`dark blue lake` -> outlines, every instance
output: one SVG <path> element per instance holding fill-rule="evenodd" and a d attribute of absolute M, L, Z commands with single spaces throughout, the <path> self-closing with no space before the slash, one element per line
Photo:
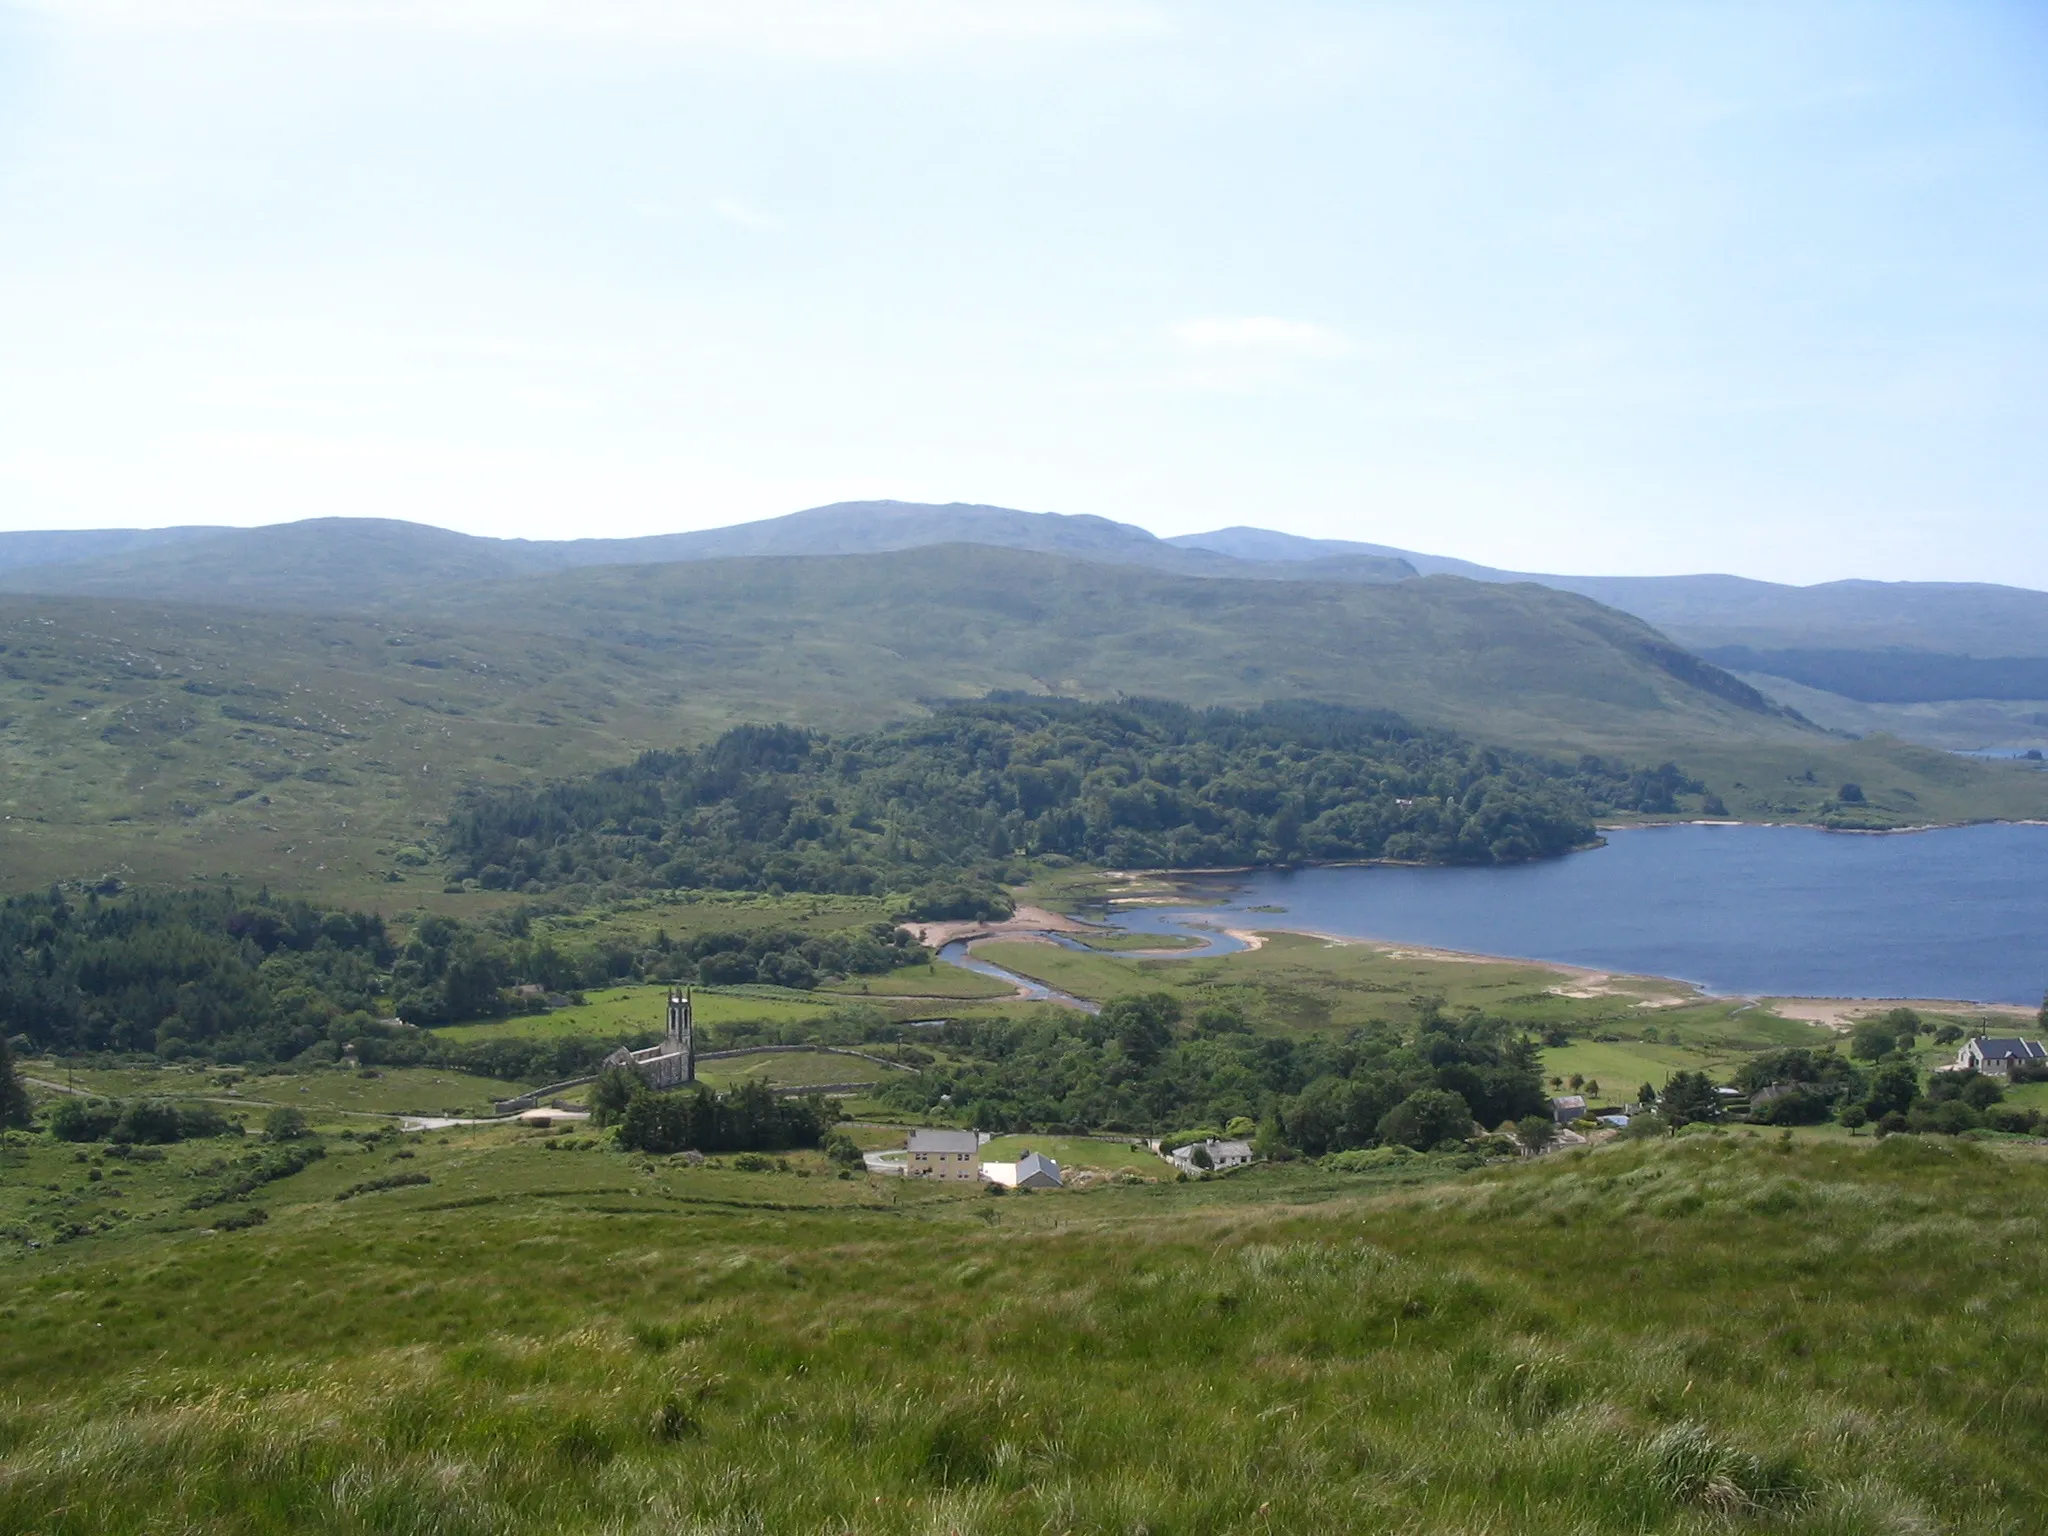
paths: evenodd
<path fill-rule="evenodd" d="M 1218 878 L 1221 906 L 1145 911 L 1131 926 L 1154 931 L 1186 924 L 1302 930 L 1678 978 L 1723 994 L 1943 998 L 2036 1004 L 2048 986 L 2048 826 L 1990 825 L 1886 836 L 1831 834 L 1812 829 L 1750 826 L 1685 826 L 1610 832 L 1607 846 L 1551 861 L 1503 868 L 1325 868 Z"/>

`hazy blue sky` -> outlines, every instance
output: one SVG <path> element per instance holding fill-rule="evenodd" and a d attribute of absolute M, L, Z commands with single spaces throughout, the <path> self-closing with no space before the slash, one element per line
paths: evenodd
<path fill-rule="evenodd" d="M 1386 542 L 1519 567 L 1597 572 L 1720 569 L 1798 581 L 1854 575 L 2048 582 L 2048 3 L 1349 5 L 939 0 L 0 0 L 0 528 L 135 525 L 365 513 L 533 538 L 680 530 L 879 495 L 1098 513 L 1172 533 L 1237 522 Z"/>

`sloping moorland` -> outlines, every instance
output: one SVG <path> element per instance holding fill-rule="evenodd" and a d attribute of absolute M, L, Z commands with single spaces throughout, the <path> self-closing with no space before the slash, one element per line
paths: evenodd
<path fill-rule="evenodd" d="M 1458 1532 L 2021 1532 L 2036 1529 L 2048 1489 L 2041 1223 L 2048 1173 L 2037 1160 L 1901 1136 L 1879 1145 L 1704 1135 L 1458 1175 L 1445 1168 L 1345 1177 L 1291 1165 L 1195 1184 L 1143 1184 L 1001 1199 L 833 1176 L 814 1153 L 764 1173 L 622 1156 L 544 1132 L 474 1130 L 346 1144 L 268 1188 L 266 1226 L 142 1235 L 11 1273 L 0 1313 L 0 1526 L 35 1532 L 239 1531 Z M 62 1186 L 84 1175 L 65 1149 L 8 1147 L 7 1175 Z"/>
<path fill-rule="evenodd" d="M 924 712 L 926 702 L 1007 689 L 1098 697 L 1138 694 L 1209 704 L 1304 698 L 1386 709 L 1487 742 L 1568 755 L 1589 749 L 1648 764 L 1672 758 L 1714 787 L 1733 814 L 1797 820 L 1824 815 L 1842 782 L 1860 783 L 1879 824 L 2043 814 L 2048 776 L 1882 740 L 1851 742 L 1812 729 L 1630 617 L 1550 589 L 1435 578 L 1384 585 L 1213 579 L 981 546 L 955 545 L 871 555 L 586 568 L 499 582 L 457 583 L 346 614 L 74 596 L 16 596 L 0 604 L 0 869 L 8 886 L 107 873 L 143 880 L 222 874 L 410 906 L 441 892 L 434 833 L 460 788 L 562 777 L 624 762 L 645 748 L 698 744 L 741 719 L 854 729 Z"/>

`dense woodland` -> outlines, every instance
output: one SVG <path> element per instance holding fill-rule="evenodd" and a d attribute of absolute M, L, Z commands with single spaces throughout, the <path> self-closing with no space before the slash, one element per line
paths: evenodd
<path fill-rule="evenodd" d="M 0 1019 L 38 1050 L 155 1053 L 169 1058 L 201 1054 L 224 1060 L 286 1060 L 328 1039 L 337 1026 L 370 1026 L 396 954 L 382 920 L 368 914 L 318 909 L 302 901 L 245 900 L 225 891 L 173 895 L 69 896 L 55 890 L 0 900 Z"/>
<path fill-rule="evenodd" d="M 1172 994 L 1154 993 L 1112 1000 L 1098 1015 L 1048 1008 L 1022 1020 L 952 1021 L 936 1034 L 940 1044 L 960 1061 L 889 1082 L 882 1094 L 903 1111 L 928 1111 L 948 1105 L 967 1123 L 991 1130 L 1103 1129 L 1158 1133 L 1183 1127 L 1265 1119 L 1267 1138 L 1313 1155 L 1400 1140 L 1427 1147 L 1468 1136 L 1474 1122 L 1489 1129 L 1546 1110 L 1537 1046 L 1519 1027 L 1478 1013 L 1454 1017 L 1427 1003 L 1412 1037 L 1380 1024 L 1344 1036 L 1295 1039 L 1252 1033 L 1237 1008 L 1217 1004 L 1186 1020 Z"/>
<path fill-rule="evenodd" d="M 1562 853 L 1594 838 L 1593 816 L 1608 811 L 1674 812 L 1677 795 L 1705 790 L 1670 763 L 1649 771 L 1587 757 L 1573 764 L 1479 747 L 1447 732 L 1419 729 L 1388 713 L 1295 702 L 1239 712 L 1144 700 L 1115 704 L 1000 695 L 871 733 L 837 738 L 784 726 L 737 727 L 700 751 L 650 751 L 629 765 L 544 789 L 477 792 L 452 817 L 448 840 L 459 874 L 490 888 L 686 887 L 858 893 L 912 892 L 912 916 L 962 915 L 960 890 L 988 894 L 1026 860 L 1052 857 L 1124 867 L 1186 868 L 1374 858 L 1468 864 L 1513 862 Z"/>
<path fill-rule="evenodd" d="M 226 891 L 69 896 L 54 890 L 0 901 L 0 1021 L 36 1051 L 139 1053 L 243 1063 L 335 1058 L 349 1045 L 364 1064 L 443 1064 L 514 1079 L 559 1078 L 585 1069 L 611 1045 L 597 1040 L 499 1041 L 457 1048 L 419 1029 L 388 1023 L 387 1007 L 410 1027 L 496 1017 L 540 1002 L 514 996 L 519 985 L 563 991 L 635 980 L 761 981 L 807 989 L 828 976 L 879 973 L 927 956 L 908 932 L 885 923 L 827 936 L 776 930 L 701 933 L 684 942 L 658 935 L 643 949 L 612 942 L 569 951 L 533 929 L 522 913 L 474 925 L 431 914 L 399 945 L 378 916 Z"/>

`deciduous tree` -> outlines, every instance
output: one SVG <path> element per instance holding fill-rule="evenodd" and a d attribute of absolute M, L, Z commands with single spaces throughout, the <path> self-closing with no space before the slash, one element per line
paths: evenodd
<path fill-rule="evenodd" d="M 1472 1113 L 1465 1099 L 1457 1093 L 1435 1088 L 1424 1088 L 1417 1091 L 1390 1110 L 1380 1123 L 1379 1133 L 1383 1141 L 1402 1144 L 1426 1152 L 1445 1141 L 1462 1141 L 1472 1134 Z"/>

